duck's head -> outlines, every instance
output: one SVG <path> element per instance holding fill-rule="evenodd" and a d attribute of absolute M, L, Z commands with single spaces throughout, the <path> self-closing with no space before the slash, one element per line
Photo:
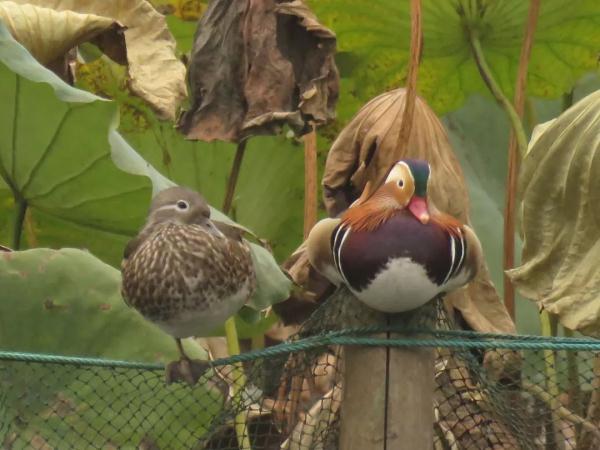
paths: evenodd
<path fill-rule="evenodd" d="M 430 217 L 427 201 L 427 195 L 428 183 L 431 171 L 430 166 L 426 161 L 420 160 L 405 159 L 397 162 L 390 171 L 386 179 L 382 188 L 386 188 L 395 199 L 399 208 L 406 208 L 420 221 L 425 224 L 429 221 Z"/>
<path fill-rule="evenodd" d="M 176 223 L 182 225 L 198 225 L 204 228 L 208 232 L 215 235 L 222 236 L 222 234 L 210 219 L 210 209 L 207 202 L 199 193 L 187 188 L 175 186 L 166 189 L 158 193 L 152 201 L 145 227 L 150 228 L 165 223 Z"/>
<path fill-rule="evenodd" d="M 427 202 L 427 189 L 431 170 L 429 165 L 425 160 L 403 159 L 395 163 L 390 170 L 383 184 L 371 196 L 369 183 L 361 196 L 346 212 L 342 217 L 342 221 L 349 225 L 354 229 L 370 231 L 376 228 L 399 211 L 406 209 L 412 213 L 417 220 L 424 224 L 428 223 L 430 219 L 430 214 Z"/>

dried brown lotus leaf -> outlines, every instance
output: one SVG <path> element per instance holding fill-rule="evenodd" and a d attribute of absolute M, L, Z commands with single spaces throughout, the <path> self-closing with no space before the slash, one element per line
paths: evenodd
<path fill-rule="evenodd" d="M 58 76 L 65 77 L 64 69 L 65 61 L 70 59 L 69 53 L 71 49 L 85 42 L 91 42 L 102 48 L 107 47 L 112 50 L 111 56 L 118 60 L 126 58 L 125 42 L 123 34 L 124 27 L 112 18 L 91 14 L 83 14 L 72 11 L 59 11 L 46 7 L 29 4 L 22 4 L 11 1 L 2 1 L 0 5 L 0 18 L 6 25 L 13 37 L 20 43 L 42 64 L 52 69 L 57 69 Z"/>
<path fill-rule="evenodd" d="M 277 0 L 239 0 L 235 2 L 212 1 L 200 21 L 191 56 L 188 77 L 192 92 L 191 108 L 183 114 L 178 124 L 178 129 L 190 139 L 238 141 L 252 135 L 276 133 L 284 123 L 288 125 L 300 135 L 309 130 L 309 123 L 322 124 L 334 117 L 338 91 L 338 74 L 334 59 L 336 40 L 334 34 L 319 23 L 314 15 L 302 1 L 285 2 Z"/>
<path fill-rule="evenodd" d="M 303 288 L 292 290 L 291 294 L 285 302 L 277 303 L 272 305 L 274 310 L 285 325 L 303 323 L 316 309 L 320 300 L 326 297 L 333 292 L 333 285 L 310 265 L 306 249 L 306 243 L 302 243 L 287 260 L 283 263 L 282 267 L 293 280 Z"/>
<path fill-rule="evenodd" d="M 597 265 L 600 260 L 600 175 L 600 91 L 596 91 L 580 101 L 552 122 L 537 130 L 536 137 L 524 159 L 520 176 L 521 220 L 521 229 L 524 240 L 521 265 L 508 273 L 519 292 L 553 314 L 557 314 L 565 327 L 598 337 L 600 333 L 600 272 Z"/>
<path fill-rule="evenodd" d="M 117 1 L 95 0 L 12 0 L 17 3 L 36 5 L 62 12 L 69 11 L 81 14 L 92 14 L 117 21 L 125 27 L 126 61 L 116 62 L 127 62 L 131 90 L 150 104 L 161 118 L 175 119 L 178 107 L 186 96 L 185 73 L 185 65 L 175 56 L 176 43 L 167 26 L 164 16 L 157 12 L 147 0 L 121 0 Z M 103 51 L 115 60 L 116 49 L 108 42 L 104 41 L 99 44 L 104 46 Z"/>
<path fill-rule="evenodd" d="M 440 210 L 469 223 L 469 201 L 464 176 L 441 122 L 424 101 L 417 97 L 414 112 L 414 123 L 406 150 L 402 150 L 398 140 L 405 101 L 405 89 L 397 89 L 372 99 L 362 108 L 344 129 L 333 144 L 328 155 L 323 180 L 325 205 L 330 215 L 335 216 L 345 209 L 359 196 L 368 180 L 376 187 L 382 182 L 393 163 L 402 158 L 417 158 L 429 161 L 432 169 L 430 184 L 429 199 Z M 473 329 L 484 332 L 515 333 L 515 327 L 490 279 L 488 267 L 483 263 L 476 277 L 469 285 L 447 296 L 447 300 L 458 310 Z M 295 266 L 290 269 L 291 274 L 301 275 L 309 273 Z M 293 280 L 303 286 L 309 285 L 309 280 L 298 276 Z M 304 263 L 300 257 L 297 264 Z"/>
<path fill-rule="evenodd" d="M 404 153 L 398 140 L 405 103 L 405 89 L 401 88 L 383 94 L 373 99 L 360 109 L 356 115 L 341 132 L 333 144 L 328 155 L 322 183 L 325 191 L 325 205 L 330 215 L 336 215 L 347 208 L 352 201 L 360 195 L 367 181 L 376 186 L 382 183 L 390 168 L 397 160 L 404 158 L 418 158 L 428 160 L 432 168 L 432 173 L 429 197 L 439 209 L 467 222 L 469 211 L 467 191 L 461 168 L 448 140 L 446 133 L 439 119 L 421 98 L 417 97 L 414 110 L 414 123 L 406 150 Z"/>

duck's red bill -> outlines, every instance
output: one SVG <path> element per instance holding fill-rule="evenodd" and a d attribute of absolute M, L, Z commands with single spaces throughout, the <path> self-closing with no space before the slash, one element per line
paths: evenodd
<path fill-rule="evenodd" d="M 430 217 L 427 204 L 426 199 L 422 197 L 414 196 L 409 203 L 408 208 L 411 212 L 421 223 L 426 224 L 430 219 Z"/>

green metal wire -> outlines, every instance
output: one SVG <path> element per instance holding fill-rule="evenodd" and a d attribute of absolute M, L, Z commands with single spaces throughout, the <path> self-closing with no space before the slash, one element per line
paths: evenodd
<path fill-rule="evenodd" d="M 460 330 L 439 330 L 417 329 L 410 330 L 391 327 L 373 326 L 336 331 L 305 338 L 254 351 L 215 360 L 210 363 L 214 366 L 222 366 L 264 358 L 305 351 L 331 345 L 375 346 L 398 347 L 442 347 L 460 349 L 468 349 L 551 350 L 600 351 L 600 340 L 585 338 L 569 338 L 483 333 Z M 105 359 L 7 351 L 0 351 L 0 360 L 20 361 L 85 366 L 155 370 L 161 370 L 165 367 L 161 364 Z M 365 334 L 392 332 L 434 336 L 430 338 L 415 337 L 387 338 L 364 337 Z"/>

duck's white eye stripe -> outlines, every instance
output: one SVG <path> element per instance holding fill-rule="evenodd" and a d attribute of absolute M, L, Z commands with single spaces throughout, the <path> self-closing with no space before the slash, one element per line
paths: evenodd
<path fill-rule="evenodd" d="M 177 210 L 177 209 L 176 205 L 170 204 L 159 207 L 155 211 L 173 210 Z"/>

